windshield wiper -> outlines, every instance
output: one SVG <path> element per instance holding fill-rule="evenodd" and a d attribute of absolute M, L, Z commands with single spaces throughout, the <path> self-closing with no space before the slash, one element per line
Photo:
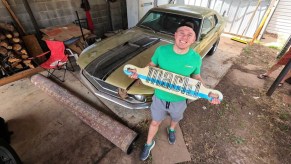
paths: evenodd
<path fill-rule="evenodd" d="M 172 32 L 160 30 L 159 32 L 158 30 L 158 32 L 166 34 L 173 35 L 173 33 Z"/>
<path fill-rule="evenodd" d="M 150 30 L 155 33 L 157 32 L 152 28 L 151 27 L 140 24 L 139 26 L 143 27 Z"/>

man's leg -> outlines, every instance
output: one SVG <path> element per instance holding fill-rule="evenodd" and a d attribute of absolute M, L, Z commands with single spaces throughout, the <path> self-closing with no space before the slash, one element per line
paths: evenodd
<path fill-rule="evenodd" d="M 140 159 L 144 161 L 145 160 L 149 157 L 151 151 L 155 145 L 155 141 L 153 139 L 157 132 L 162 121 L 166 116 L 167 112 L 162 109 L 163 107 L 162 102 L 163 104 L 162 100 L 160 100 L 154 96 L 153 97 L 153 101 L 151 106 L 151 110 L 152 120 L 150 124 L 148 134 L 147 141 L 140 155 Z"/>
<path fill-rule="evenodd" d="M 269 76 L 269 75 L 283 65 L 275 64 L 263 75 Z"/>
<path fill-rule="evenodd" d="M 172 120 L 171 119 L 170 129 L 173 129 L 174 131 L 175 128 L 178 123 L 179 122 L 176 122 Z"/>
<path fill-rule="evenodd" d="M 169 108 L 169 110 L 171 118 L 171 123 L 169 128 L 167 128 L 168 135 L 168 139 L 170 144 L 174 144 L 176 140 L 175 131 L 175 127 L 176 127 L 178 123 L 183 117 L 184 112 L 187 107 L 186 100 L 185 101 L 175 102 L 171 102 Z"/>
<path fill-rule="evenodd" d="M 151 144 L 153 139 L 157 132 L 159 128 L 159 125 L 162 123 L 157 121 L 152 120 L 151 124 L 150 125 L 148 133 L 147 142 L 148 145 Z"/>

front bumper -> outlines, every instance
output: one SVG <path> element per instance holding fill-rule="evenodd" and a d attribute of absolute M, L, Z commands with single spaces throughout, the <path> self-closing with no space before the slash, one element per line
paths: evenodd
<path fill-rule="evenodd" d="M 81 69 L 80 74 L 81 80 L 85 85 L 96 97 L 100 97 L 105 99 L 111 102 L 119 105 L 128 109 L 134 109 L 138 110 L 145 109 L 149 109 L 151 104 L 151 102 L 139 103 L 130 103 L 123 100 L 123 99 L 112 96 L 103 92 L 101 92 L 92 85 L 91 82 L 86 79 L 83 74 Z"/>

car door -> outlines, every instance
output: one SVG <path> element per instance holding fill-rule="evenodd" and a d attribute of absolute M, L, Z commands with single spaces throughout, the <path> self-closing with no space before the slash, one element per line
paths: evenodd
<path fill-rule="evenodd" d="M 217 18 L 215 14 L 208 16 L 203 19 L 201 32 L 200 39 L 199 50 L 200 48 L 200 54 L 201 56 L 205 56 L 210 50 L 218 38 L 217 37 L 217 30 L 216 26 L 218 22 Z"/>

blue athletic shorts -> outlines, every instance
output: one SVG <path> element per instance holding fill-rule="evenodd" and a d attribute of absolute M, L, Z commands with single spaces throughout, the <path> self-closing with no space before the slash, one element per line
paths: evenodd
<path fill-rule="evenodd" d="M 155 96 L 153 96 L 152 99 L 153 100 L 151 106 L 151 115 L 153 120 L 159 122 L 163 121 L 167 115 L 168 113 L 174 122 L 178 122 L 183 119 L 183 114 L 185 110 L 187 107 L 186 100 L 177 102 L 167 102 L 158 98 Z"/>

